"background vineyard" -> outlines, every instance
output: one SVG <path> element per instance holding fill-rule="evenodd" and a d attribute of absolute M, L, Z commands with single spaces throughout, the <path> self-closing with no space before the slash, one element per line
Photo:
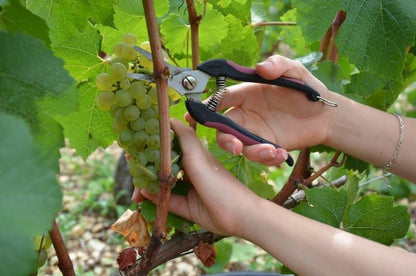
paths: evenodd
<path fill-rule="evenodd" d="M 2 135 L 0 139 L 0 245 L 0 274 L 27 275 L 35 268 L 36 256 L 32 243 L 32 236 L 50 229 L 52 220 L 60 213 L 62 201 L 62 190 L 56 178 L 59 173 L 60 151 L 67 141 L 76 154 L 85 160 L 99 148 L 106 148 L 114 143 L 116 136 L 111 129 L 112 119 L 108 112 L 97 109 L 95 101 L 98 91 L 94 83 L 95 76 L 109 68 L 106 56 L 113 54 L 113 47 L 125 33 L 134 33 L 140 42 L 149 40 L 141 1 L 134 0 L 106 1 L 96 0 L 72 1 L 30 0 L 23 1 L 3 0 L 0 5 L 0 128 Z M 365 1 L 317 0 L 308 1 L 248 0 L 194 1 L 197 12 L 203 16 L 199 26 L 200 61 L 223 56 L 245 66 L 253 66 L 259 61 L 275 53 L 298 59 L 332 90 L 377 108 L 416 118 L 416 62 L 415 58 L 416 8 L 413 0 L 382 1 L 378 0 Z M 360 161 L 348 157 L 344 166 L 331 169 L 324 177 L 331 182 L 346 174 L 350 179 L 342 189 L 314 189 L 307 192 L 308 202 L 322 206 L 322 210 L 311 211 L 306 203 L 296 207 L 295 211 L 340 228 L 342 223 L 324 212 L 325 208 L 341 210 L 338 217 L 345 218 L 349 208 L 356 208 L 365 213 L 366 209 L 382 206 L 384 211 L 377 216 L 368 215 L 367 222 L 383 222 L 383 228 L 398 225 L 388 236 L 376 232 L 364 233 L 350 231 L 386 244 L 406 235 L 409 240 L 414 239 L 414 226 L 409 229 L 409 217 L 405 207 L 396 205 L 393 199 L 404 199 L 403 203 L 414 201 L 415 185 L 393 175 L 381 177 L 383 173 Z M 264 198 L 273 198 L 283 185 L 290 172 L 291 168 L 271 169 L 248 161 L 241 156 L 233 157 L 220 150 L 215 144 L 215 132 L 199 126 L 198 134 L 207 144 L 210 150 L 244 183 Z M 188 12 L 185 1 L 155 1 L 161 39 L 167 56 L 181 66 L 192 67 L 192 58 Z M 344 10 L 347 16 L 336 37 L 337 59 L 331 59 L 329 53 L 319 53 L 338 10 Z M 315 148 L 312 155 L 314 168 L 318 169 L 327 163 L 334 153 L 325 148 Z M 227 256 L 219 263 L 224 265 L 231 252 L 230 246 L 223 242 L 218 244 L 219 256 Z M 180 103 L 170 109 L 171 116 L 181 119 L 185 111 L 184 105 Z M 187 232 L 195 226 L 171 220 L 172 226 Z M 387 214 L 395 214 L 395 221 L 382 221 Z M 296 24 L 276 24 L 271 22 L 296 22 Z M 111 202 L 112 210 L 121 209 Z M 345 227 L 348 220 L 341 221 Z M 381 176 L 380 181 L 371 181 Z"/>

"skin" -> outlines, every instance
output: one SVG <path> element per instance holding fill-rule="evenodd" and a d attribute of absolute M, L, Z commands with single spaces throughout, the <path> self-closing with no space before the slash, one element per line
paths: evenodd
<path fill-rule="evenodd" d="M 172 120 L 171 124 L 182 145 L 184 170 L 193 187 L 186 196 L 172 195 L 169 204 L 169 211 L 194 222 L 215 233 L 228 236 L 237 236 L 257 244 L 300 275 L 335 275 L 366 275 L 410 275 L 416 271 L 416 255 L 408 252 L 379 244 L 296 214 L 256 195 L 232 175 L 206 150 L 202 147 L 193 129 L 176 120 Z M 217 133 L 217 141 L 222 148 L 236 154 L 242 153 L 250 159 L 269 165 L 280 165 L 287 157 L 287 150 L 299 149 L 313 145 L 324 144 L 371 163 L 377 166 L 381 166 L 388 162 L 393 155 L 399 136 L 399 123 L 395 116 L 357 103 L 330 91 L 300 64 L 280 56 L 273 56 L 256 67 L 257 72 L 264 78 L 272 79 L 282 76 L 298 79 L 313 87 L 325 98 L 337 103 L 338 107 L 334 108 L 308 101 L 302 93 L 279 87 L 256 84 L 243 84 L 230 87 L 220 108 L 227 109 L 227 116 L 246 128 L 267 139 L 280 145 L 286 149 L 276 149 L 268 144 L 245 146 L 234 136 L 222 133 Z M 411 165 L 416 163 L 416 140 L 409 139 L 416 136 L 416 120 L 403 118 L 405 126 L 405 136 L 397 161 L 391 171 L 412 181 L 416 181 L 416 172 Z M 136 190 L 133 197 L 136 202 L 148 198 L 156 203 L 157 197 L 143 190 Z"/>

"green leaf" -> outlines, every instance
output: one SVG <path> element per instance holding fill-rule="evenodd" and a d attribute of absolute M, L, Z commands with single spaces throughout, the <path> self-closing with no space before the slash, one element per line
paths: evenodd
<path fill-rule="evenodd" d="M 178 216 L 171 213 L 169 213 L 167 219 L 166 226 L 169 228 L 174 228 L 179 230 L 185 233 L 189 233 L 193 223 L 183 218 Z M 151 201 L 148 200 L 141 202 L 140 206 L 143 216 L 147 222 L 153 222 L 156 218 L 156 205 L 151 202 Z"/>
<path fill-rule="evenodd" d="M 352 204 L 357 196 L 357 195 L 359 188 L 359 178 L 354 172 L 350 171 L 347 182 L 340 188 L 340 191 L 342 191 L 346 193 L 349 205 Z"/>
<path fill-rule="evenodd" d="M 181 59 L 186 58 L 190 58 L 191 53 L 190 48 L 190 27 L 183 19 L 183 18 L 176 14 L 170 14 L 170 16 L 163 21 L 160 27 L 160 31 L 164 38 L 165 44 L 169 51 L 175 57 Z"/>
<path fill-rule="evenodd" d="M 318 63 L 317 70 L 312 70 L 313 75 L 319 79 L 326 85 L 329 90 L 334 91 L 339 93 L 343 91 L 342 81 L 343 77 L 343 73 L 340 67 L 329 60 L 328 60 Z"/>
<path fill-rule="evenodd" d="M 218 1 L 214 0 L 215 1 L 210 1 L 211 4 L 224 15 L 229 15 L 231 14 L 240 20 L 243 25 L 250 24 L 251 22 L 251 13 L 252 1 L 250 0 L 232 0 L 234 1 L 226 0 L 222 0 Z"/>
<path fill-rule="evenodd" d="M 26 0 L 26 7 L 32 12 L 45 20 L 50 30 L 50 38 L 53 43 L 59 43 L 72 36 L 78 31 L 84 30 L 88 22 L 90 14 L 90 7 L 88 1 L 64 1 L 42 0 Z"/>
<path fill-rule="evenodd" d="M 224 17 L 221 13 L 214 9 L 210 10 L 208 9 L 205 15 L 200 24 L 199 29 L 200 37 L 199 35 L 200 44 L 201 60 L 206 60 L 218 56 L 218 52 L 220 52 L 223 47 L 224 39 L 227 33 L 227 24 Z M 212 27 L 215 26 L 215 28 Z"/>
<path fill-rule="evenodd" d="M 66 116 L 57 116 L 57 118 L 64 127 L 64 131 L 65 137 L 69 138 L 70 144 L 84 160 L 94 151 L 100 146 L 106 147 L 115 141 L 116 136 L 111 127 L 113 119 L 108 111 L 104 111 L 98 108 L 95 103 L 96 97 L 99 91 L 96 87 L 86 83 L 80 85 L 80 89 L 81 95 L 79 99 L 79 109 Z"/>
<path fill-rule="evenodd" d="M 334 227 L 339 227 L 342 221 L 344 215 L 344 211 L 347 206 L 348 199 L 346 191 L 338 191 L 334 189 L 327 187 L 323 187 L 321 188 L 315 188 L 306 190 L 306 202 L 302 202 L 297 206 L 294 209 L 295 212 L 315 220 L 325 223 Z"/>
<path fill-rule="evenodd" d="M 9 5 L 4 6 L 1 14 L 0 12 L 0 29 L 8 33 L 17 32 L 23 32 L 27 34 L 37 38 L 43 40 L 48 47 L 50 43 L 48 32 L 48 28 L 44 20 L 35 15 L 22 6 L 18 1 L 12 1 Z"/>
<path fill-rule="evenodd" d="M 322 0 L 304 1 L 296 0 L 292 2 L 297 11 L 297 18 L 307 42 L 319 41 L 325 34 L 335 16 L 336 12 L 340 10 L 346 11 L 347 16 L 339 31 L 336 41 L 340 55 L 345 55 L 361 70 L 367 69 L 384 78 L 399 81 L 403 80 L 401 73 L 405 59 L 405 48 L 414 45 L 414 41 L 416 26 L 416 6 L 412 0 L 389 1 L 375 0 L 364 1 L 358 0 L 351 1 L 337 0 Z"/>
<path fill-rule="evenodd" d="M 405 206 L 394 206 L 394 201 L 393 197 L 381 196 L 374 193 L 364 197 L 350 208 L 343 221 L 344 229 L 349 232 L 387 245 L 392 244 L 395 239 L 403 237 L 406 234 L 410 224 L 410 217 Z"/>
<path fill-rule="evenodd" d="M 228 170 L 244 184 L 254 192 L 261 197 L 270 199 L 274 197 L 275 192 L 272 186 L 268 183 L 265 171 L 267 170 L 267 166 L 265 166 L 259 163 L 252 162 L 246 158 L 242 155 L 235 156 L 219 148 L 215 141 L 213 141 L 209 144 L 209 148 L 211 152 L 224 166 Z"/>
<path fill-rule="evenodd" d="M 228 26 L 227 30 L 227 34 L 222 41 L 221 46 L 221 51 L 224 57 L 230 59 L 239 64 L 245 66 L 252 66 L 256 63 L 258 56 L 258 48 L 257 39 L 251 26 L 243 26 L 240 21 L 232 15 L 227 15 L 225 19 Z"/>
<path fill-rule="evenodd" d="M 78 82 L 89 80 L 95 80 L 95 76 L 102 71 L 107 65 L 99 56 L 100 35 L 98 33 L 94 28 L 89 25 L 82 31 L 75 31 L 74 35 L 59 42 L 54 42 L 52 46 L 56 54 L 57 55 L 65 60 L 65 67 Z"/>
<path fill-rule="evenodd" d="M 0 113 L 0 132 L 4 134 L 0 136 L 0 216 L 2 220 L 0 227 L 0 275 L 29 275 L 34 271 L 36 258 L 31 241 L 32 236 L 42 232 L 51 227 L 51 223 L 55 215 L 60 209 L 62 193 L 56 179 L 54 170 L 49 167 L 42 154 L 33 144 L 33 138 L 27 125 L 23 120 L 16 117 Z"/>
<path fill-rule="evenodd" d="M 61 127 L 54 120 L 56 115 L 64 116 L 76 107 L 76 99 L 77 91 L 73 89 L 75 82 L 63 68 L 63 63 L 61 59 L 56 58 L 50 50 L 45 47 L 44 43 L 23 33 L 14 33 L 10 34 L 0 33 L 0 58 L 2 61 L 0 64 L 0 110 L 23 117 L 29 123 L 37 145 L 42 149 L 44 154 L 48 156 L 48 162 L 58 168 L 59 149 L 64 145 Z M 43 110 L 42 105 L 47 103 L 46 98 L 60 104 L 54 105 L 50 105 L 48 110 Z"/>
<path fill-rule="evenodd" d="M 95 23 L 100 23 L 106 25 L 112 26 L 113 24 L 113 15 L 114 11 L 113 7 L 114 1 L 102 0 L 88 0 L 89 6 L 91 7 L 89 10 L 90 14 L 89 16 L 93 19 Z"/>

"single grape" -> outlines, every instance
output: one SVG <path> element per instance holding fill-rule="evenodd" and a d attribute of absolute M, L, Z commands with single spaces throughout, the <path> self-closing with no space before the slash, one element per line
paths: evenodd
<path fill-rule="evenodd" d="M 151 136 L 150 134 L 148 141 L 147 140 L 147 145 L 148 145 L 150 149 L 158 149 L 160 146 L 160 138 L 159 134 L 152 134 Z"/>
<path fill-rule="evenodd" d="M 131 33 L 127 33 L 123 36 L 122 41 L 128 44 L 136 45 L 137 43 L 137 39 L 135 35 Z"/>
<path fill-rule="evenodd" d="M 138 107 L 134 105 L 129 105 L 129 106 L 125 108 L 123 112 L 124 118 L 125 118 L 129 121 L 133 121 L 137 120 L 140 116 L 140 111 Z"/>
<path fill-rule="evenodd" d="M 120 88 L 123 90 L 129 90 L 130 86 L 130 81 L 127 79 L 122 79 L 124 80 L 120 81 Z"/>
<path fill-rule="evenodd" d="M 122 107 L 125 107 L 131 104 L 132 100 L 132 99 L 129 92 L 125 90 L 118 90 L 115 95 L 115 100 L 116 104 Z"/>
<path fill-rule="evenodd" d="M 157 173 L 158 175 L 157 168 L 154 166 L 147 166 L 146 169 L 148 169 L 144 172 L 153 180 L 157 180 Z"/>
<path fill-rule="evenodd" d="M 121 124 L 126 125 L 128 124 L 128 120 L 124 117 L 124 108 L 119 108 L 115 113 L 114 117 L 117 122 Z"/>
<path fill-rule="evenodd" d="M 117 110 L 123 108 L 117 105 L 118 104 L 113 104 L 110 109 L 110 113 L 112 117 L 115 117 L 115 113 Z"/>
<path fill-rule="evenodd" d="M 133 176 L 133 185 L 138 188 L 141 189 L 147 189 L 148 184 L 151 180 L 151 179 L 145 176 L 141 175 L 142 176 Z"/>
<path fill-rule="evenodd" d="M 110 67 L 110 73 L 115 81 L 120 81 L 126 78 L 127 74 L 127 68 L 122 63 L 116 62 L 118 63 L 113 63 Z"/>
<path fill-rule="evenodd" d="M 141 115 L 142 118 L 146 120 L 148 120 L 152 118 L 155 118 L 155 112 L 153 108 L 149 108 L 145 110 L 142 110 Z"/>
<path fill-rule="evenodd" d="M 101 73 L 99 74 L 98 74 L 95 80 L 95 81 L 97 88 L 98 88 L 102 90 L 111 90 L 114 80 L 111 74 L 107 73 Z"/>
<path fill-rule="evenodd" d="M 144 131 L 138 131 L 137 133 L 136 131 L 133 137 L 133 140 L 136 146 L 141 147 L 148 143 L 149 135 Z"/>
<path fill-rule="evenodd" d="M 147 191 L 152 194 L 155 195 L 159 193 L 159 183 L 156 181 L 150 181 L 147 185 Z"/>
<path fill-rule="evenodd" d="M 114 120 L 112 126 L 113 131 L 116 133 L 120 133 L 125 130 L 127 129 L 127 125 L 119 122 L 116 120 Z"/>
<path fill-rule="evenodd" d="M 150 162 L 155 162 L 155 161 L 160 159 L 160 155 L 159 150 L 155 149 L 153 149 L 147 148 L 145 151 L 145 155 L 149 163 Z"/>
<path fill-rule="evenodd" d="M 113 92 L 109 90 L 105 90 L 101 92 L 100 92 L 97 97 L 96 99 L 96 103 L 99 108 L 103 110 L 109 110 L 111 107 L 115 102 L 115 96 Z"/>
<path fill-rule="evenodd" d="M 122 51 L 122 57 L 126 59 L 127 60 L 135 60 L 137 57 L 137 52 L 133 45 L 126 44 L 123 48 Z"/>
<path fill-rule="evenodd" d="M 134 132 L 129 129 L 128 129 L 121 131 L 119 138 L 119 142 L 122 144 L 119 146 L 123 146 L 125 147 L 131 145 L 133 142 L 133 138 Z"/>
<path fill-rule="evenodd" d="M 136 100 L 136 104 L 140 109 L 145 110 L 151 107 L 152 105 L 152 99 L 149 95 L 145 94 L 147 95 L 143 95 L 141 98 L 137 99 Z"/>
<path fill-rule="evenodd" d="M 140 56 L 139 61 L 140 64 L 145 68 L 151 71 L 153 71 L 153 62 L 147 58 L 143 56 Z M 149 52 L 151 52 L 150 42 L 142 42 L 139 46 L 139 47 L 144 49 Z"/>
<path fill-rule="evenodd" d="M 159 123 L 157 119 L 156 119 L 153 118 L 146 121 L 145 128 L 146 132 L 150 135 L 151 134 L 155 134 L 159 133 Z"/>
<path fill-rule="evenodd" d="M 148 162 L 147 158 L 146 157 L 144 152 L 142 151 L 140 151 L 136 156 L 137 163 L 141 165 L 142 166 L 146 166 Z"/>
<path fill-rule="evenodd" d="M 118 56 L 116 57 L 111 60 L 111 64 L 117 63 L 121 63 L 122 64 L 127 68 L 129 68 L 129 62 L 127 60 L 120 56 Z"/>
<path fill-rule="evenodd" d="M 130 84 L 129 90 L 131 94 L 132 97 L 136 99 L 140 99 L 141 98 L 145 95 L 147 90 L 145 85 L 142 82 L 136 81 Z"/>
<path fill-rule="evenodd" d="M 127 44 L 123 42 L 119 42 L 121 43 L 117 43 L 114 47 L 114 54 L 115 52 L 116 56 L 120 57 L 124 56 L 122 54 L 124 46 Z"/>
<path fill-rule="evenodd" d="M 150 90 L 148 91 L 148 95 L 152 98 L 152 102 L 153 104 L 157 104 L 158 102 L 157 93 L 156 88 L 152 86 Z"/>
<path fill-rule="evenodd" d="M 141 117 L 134 121 L 130 122 L 130 126 L 135 132 L 136 130 L 136 132 L 144 129 L 146 121 L 145 119 Z"/>

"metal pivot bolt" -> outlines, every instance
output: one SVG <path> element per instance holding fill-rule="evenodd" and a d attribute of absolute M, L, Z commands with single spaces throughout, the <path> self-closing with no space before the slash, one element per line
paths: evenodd
<path fill-rule="evenodd" d="M 197 84 L 197 81 L 195 77 L 191 76 L 186 76 L 182 81 L 182 86 L 187 90 L 191 90 L 195 88 Z"/>

